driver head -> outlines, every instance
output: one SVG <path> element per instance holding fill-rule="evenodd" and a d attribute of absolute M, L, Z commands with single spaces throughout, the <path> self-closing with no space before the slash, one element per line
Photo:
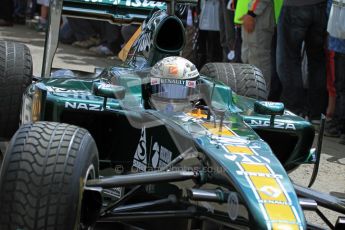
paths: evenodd
<path fill-rule="evenodd" d="M 199 72 L 193 63 L 184 58 L 176 56 L 167 57 L 156 63 L 152 68 L 150 72 L 150 83 L 151 93 L 150 102 L 153 107 L 158 110 L 168 112 L 174 112 L 183 111 L 186 107 L 190 106 L 190 103 L 198 94 L 196 86 L 199 76 Z"/>

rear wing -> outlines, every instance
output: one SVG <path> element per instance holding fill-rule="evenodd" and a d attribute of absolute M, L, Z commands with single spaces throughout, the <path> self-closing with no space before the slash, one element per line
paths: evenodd
<path fill-rule="evenodd" d="M 165 2 L 142 0 L 63 0 L 63 14 L 70 17 L 74 17 L 92 19 L 108 21 L 108 22 L 116 24 L 140 24 L 149 14 L 155 7 L 163 10 L 167 10 L 167 5 Z"/>
<path fill-rule="evenodd" d="M 49 23 L 46 35 L 43 59 L 41 77 L 50 77 L 50 74 L 53 60 L 57 47 L 61 15 L 65 15 L 70 17 L 87 18 L 85 19 L 101 20 L 116 24 L 141 24 L 149 14 L 153 8 L 157 7 L 166 10 L 168 14 L 173 15 L 175 12 L 175 8 L 176 4 L 195 4 L 200 0 L 160 0 L 156 1 L 140 0 L 50 0 Z"/>

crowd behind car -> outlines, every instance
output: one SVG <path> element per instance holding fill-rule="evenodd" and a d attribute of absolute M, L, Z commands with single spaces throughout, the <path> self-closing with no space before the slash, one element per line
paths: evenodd
<path fill-rule="evenodd" d="M 187 42 L 182 55 L 195 63 L 198 68 L 209 62 L 235 62 L 253 64 L 261 70 L 266 81 L 268 92 L 268 101 L 283 101 L 286 108 L 310 121 L 317 129 L 322 114 L 326 114 L 326 122 L 325 135 L 338 138 L 341 144 L 345 144 L 345 37 L 333 36 L 327 32 L 333 0 L 200 0 L 197 6 L 188 6 L 180 7 L 177 15 L 181 18 L 186 28 Z M 60 42 L 89 50 L 103 56 L 115 56 L 139 27 L 134 25 L 118 26 L 104 22 L 73 18 L 63 18 L 60 31 Z M 16 24 L 23 24 L 37 16 L 36 30 L 41 31 L 46 31 L 49 6 L 49 0 L 4 0 L 0 12 L 0 26 L 12 26 Z M 345 13 L 345 8 L 342 4 L 341 9 Z"/>

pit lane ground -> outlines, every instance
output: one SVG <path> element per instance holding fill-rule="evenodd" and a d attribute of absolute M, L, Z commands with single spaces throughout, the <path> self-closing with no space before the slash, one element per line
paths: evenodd
<path fill-rule="evenodd" d="M 319 173 L 315 183 L 312 188 L 319 191 L 337 195 L 345 200 L 345 145 L 338 144 L 339 139 L 325 137 L 324 139 Z M 120 61 L 116 58 L 107 58 L 94 55 L 91 51 L 74 47 L 70 45 L 61 45 L 60 43 L 53 64 L 53 68 L 59 68 L 79 70 L 93 72 L 95 67 L 103 67 L 120 64 Z M 10 40 L 25 43 L 30 49 L 33 59 L 33 72 L 35 76 L 40 76 L 43 56 L 44 37 L 44 33 L 39 33 L 27 26 L 19 25 L 13 27 L 0 27 L 0 40 Z M 308 184 L 313 169 L 313 165 L 304 165 L 299 168 L 290 174 L 292 180 L 296 183 L 305 186 Z M 305 212 L 307 220 L 314 224 L 321 225 L 326 228 L 328 228 L 316 214 L 309 212 Z M 320 208 L 334 224 L 338 216 L 336 213 Z M 0 149 L 4 152 L 6 143 L 0 143 Z"/>

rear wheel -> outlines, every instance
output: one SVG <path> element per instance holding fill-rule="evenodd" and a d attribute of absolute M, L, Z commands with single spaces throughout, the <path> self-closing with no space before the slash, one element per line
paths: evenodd
<path fill-rule="evenodd" d="M 22 96 L 25 90 L 30 84 L 32 80 L 32 59 L 28 47 L 23 44 L 5 41 L 0 41 L 0 128 L 0 139 L 9 140 L 18 128 L 19 126 L 19 122 L 20 110 L 22 102 Z"/>
<path fill-rule="evenodd" d="M 231 63 L 207 63 L 201 68 L 200 73 L 220 81 L 229 86 L 236 93 L 240 95 L 260 100 L 266 100 L 268 95 L 266 85 L 265 79 L 263 77 L 262 73 L 259 69 L 252 65 L 247 64 Z"/>
<path fill-rule="evenodd" d="M 96 145 L 93 139 L 87 130 L 72 125 L 49 122 L 38 122 L 33 124 L 28 124 L 21 126 L 12 139 L 8 147 L 3 161 L 3 165 L 0 175 L 0 208 L 1 212 L 0 219 L 0 229 L 26 229 L 30 230 L 43 229 L 85 229 L 91 225 L 81 223 L 82 215 L 82 205 L 84 186 L 87 179 L 98 178 L 98 153 Z"/>

